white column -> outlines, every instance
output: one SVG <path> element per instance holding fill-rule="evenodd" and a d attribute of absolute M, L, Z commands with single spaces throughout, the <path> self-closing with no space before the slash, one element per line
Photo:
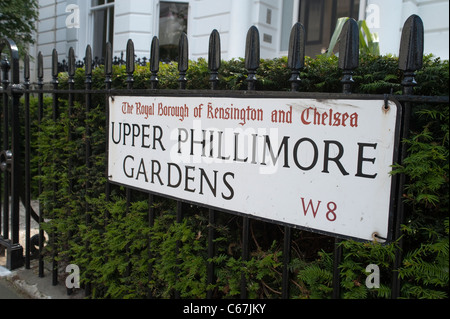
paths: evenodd
<path fill-rule="evenodd" d="M 127 0 L 115 0 L 114 34 L 113 55 L 120 56 L 120 53 L 126 51 L 126 46 L 128 39 L 132 39 L 134 43 L 135 53 L 138 57 L 149 56 L 152 37 L 155 35 L 154 26 L 154 19 L 159 19 L 159 14 L 154 12 L 155 5 L 154 4 L 155 0 L 135 0 L 131 1 Z"/>
<path fill-rule="evenodd" d="M 366 15 L 366 21 L 371 31 L 378 33 L 380 44 L 380 54 L 387 54 L 389 53 L 398 56 L 399 46 L 401 35 L 401 29 L 404 22 L 402 19 L 402 8 L 403 10 L 402 0 L 367 0 Z"/>
<path fill-rule="evenodd" d="M 228 56 L 223 58 L 230 60 L 233 58 L 245 57 L 245 45 L 247 32 L 254 22 L 253 20 L 252 22 L 253 12 L 257 10 L 254 7 L 252 11 L 253 0 L 232 0 L 231 6 L 230 19 L 230 26 L 228 50 Z"/>

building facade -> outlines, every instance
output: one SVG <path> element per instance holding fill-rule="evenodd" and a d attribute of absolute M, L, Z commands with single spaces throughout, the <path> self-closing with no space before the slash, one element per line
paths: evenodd
<path fill-rule="evenodd" d="M 70 47 L 74 48 L 77 59 L 83 59 L 87 44 L 91 45 L 94 57 L 100 58 L 104 56 L 106 42 L 111 42 L 113 46 L 113 55 L 120 56 L 125 50 L 128 39 L 134 40 L 136 56 L 149 58 L 151 41 L 154 36 L 159 36 L 162 60 L 172 60 L 176 58 L 178 38 L 181 32 L 186 32 L 189 40 L 189 57 L 194 60 L 200 57 L 207 57 L 209 36 L 213 29 L 217 29 L 221 36 L 222 59 L 227 60 L 244 56 L 247 30 L 254 24 L 260 30 L 261 58 L 273 58 L 287 55 L 290 29 L 295 22 L 300 21 L 306 28 L 306 55 L 313 56 L 322 53 L 326 50 L 338 18 L 347 16 L 366 20 L 372 32 L 376 32 L 379 37 L 381 54 L 398 54 L 401 31 L 404 21 L 413 13 L 417 14 L 423 19 L 425 28 L 425 53 L 431 53 L 448 60 L 449 50 L 449 0 L 173 0 L 169 1 L 149 0 L 39 0 L 40 12 L 37 24 L 36 43 L 30 52 L 35 56 L 41 51 L 44 57 L 44 64 L 49 67 L 53 48 L 57 49 L 61 60 L 67 58 L 67 53 Z"/>

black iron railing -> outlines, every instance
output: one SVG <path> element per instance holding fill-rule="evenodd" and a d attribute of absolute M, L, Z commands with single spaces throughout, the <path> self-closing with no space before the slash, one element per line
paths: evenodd
<path fill-rule="evenodd" d="M 150 59 L 135 60 L 133 41 L 129 40 L 126 49 L 126 59 L 116 57 L 112 58 L 112 47 L 108 43 L 105 59 L 92 58 L 91 47 L 86 47 L 86 55 L 83 61 L 75 61 L 73 48 L 69 50 L 68 60 L 58 61 L 57 51 L 53 50 L 51 88 L 44 89 L 43 57 L 40 53 L 37 58 L 37 85 L 32 88 L 30 84 L 30 62 L 28 56 L 24 62 L 24 83 L 19 82 L 19 56 L 17 47 L 11 40 L 5 39 L 0 42 L 0 53 L 6 48 L 9 52 L 9 60 L 3 60 L 1 64 L 2 76 L 0 92 L 2 96 L 2 132 L 3 150 L 1 154 L 2 193 L 1 197 L 2 209 L 0 244 L 7 250 L 8 268 L 15 269 L 24 265 L 29 268 L 32 245 L 30 237 L 30 218 L 42 223 L 45 214 L 41 210 L 35 213 L 30 206 L 31 195 L 30 188 L 30 128 L 29 99 L 31 94 L 37 95 L 39 104 L 38 121 L 42 120 L 43 94 L 50 94 L 53 98 L 53 117 L 56 122 L 59 116 L 58 95 L 67 94 L 69 105 L 73 105 L 75 95 L 84 94 L 86 113 L 91 109 L 93 95 L 104 94 L 106 103 L 109 96 L 122 94 L 148 96 L 157 94 L 159 65 L 159 49 L 158 38 L 154 37 L 151 45 Z M 412 89 L 415 85 L 414 73 L 422 67 L 423 45 L 423 26 L 419 17 L 411 16 L 404 25 L 399 60 L 399 68 L 404 72 L 403 95 L 386 95 L 381 98 L 393 98 L 401 102 L 404 112 L 402 132 L 403 139 L 408 134 L 411 103 L 419 102 L 440 103 L 449 103 L 448 97 L 424 96 L 414 96 Z M 350 19 L 343 30 L 339 50 L 339 68 L 343 70 L 342 85 L 342 96 L 347 96 L 352 93 L 352 75 L 359 62 L 359 35 L 356 21 Z M 291 92 L 270 92 L 272 96 L 288 94 L 295 98 L 310 97 L 315 95 L 298 92 L 301 80 L 300 72 L 304 66 L 305 34 L 303 26 L 297 22 L 291 30 L 288 58 L 288 66 L 291 70 Z M 245 55 L 245 66 L 248 71 L 248 93 L 256 92 L 257 86 L 256 71 L 259 67 L 260 58 L 259 33 L 255 26 L 248 31 Z M 220 51 L 220 35 L 215 29 L 210 35 L 208 65 L 210 72 L 211 93 L 218 89 L 218 72 L 221 60 Z M 284 225 L 284 234 L 282 284 L 282 298 L 289 298 L 291 235 L 291 227 Z M 188 69 L 188 40 L 185 33 L 180 37 L 180 51 L 178 64 L 179 78 L 179 90 L 173 91 L 180 95 L 190 95 L 186 88 L 186 73 Z M 150 77 L 151 90 L 137 90 L 133 88 L 135 64 L 147 65 L 148 61 L 152 76 Z M 342 258 L 341 238 L 336 238 L 334 255 L 333 298 L 339 298 L 340 294 L 339 266 Z M 111 88 L 112 68 L 116 64 L 125 64 L 127 79 L 127 90 L 116 90 Z M 394 240 L 400 238 L 404 209 L 401 196 L 405 179 L 401 177 L 398 186 L 397 210 L 395 218 Z M 251 217 L 242 215 L 242 261 L 249 261 L 249 227 Z M 26 237 L 25 254 L 19 240 L 19 199 L 23 201 L 26 213 Z M 105 80 L 104 89 L 92 89 L 92 68 L 100 64 L 105 65 Z M 91 152 L 92 132 L 87 124 L 85 134 L 85 162 L 88 170 L 92 165 Z M 85 66 L 85 90 L 74 90 L 75 69 Z M 44 233 L 41 228 L 39 236 L 39 275 L 43 276 L 44 263 L 42 253 L 44 246 Z M 208 257 L 213 259 L 215 251 L 214 246 L 215 232 L 213 227 L 209 227 L 208 238 Z M 57 249 L 53 249 L 53 272 L 52 281 L 54 285 L 58 284 Z M 154 195 L 150 193 L 148 199 L 150 209 L 148 214 L 149 226 L 153 225 L 155 218 L 155 212 L 153 207 Z M 68 72 L 68 89 L 59 89 L 58 75 L 61 71 Z M 184 205 L 183 201 L 177 200 L 176 222 L 180 223 L 183 219 Z M 394 299 L 400 295 L 400 279 L 394 275 L 392 287 Z M 213 262 L 207 264 L 207 282 L 213 284 L 215 280 Z M 248 298 L 246 278 L 242 273 L 241 282 L 241 298 Z M 20 132 L 19 111 L 22 107 L 25 115 L 25 132 Z M 209 224 L 213 226 L 216 222 L 216 210 L 209 208 Z M 110 200 L 111 192 L 111 183 L 106 182 L 106 200 Z M 399 268 L 402 257 L 400 248 L 396 256 L 395 267 Z M 86 203 L 86 225 L 91 223 L 90 209 Z M 126 187 L 126 197 L 129 204 L 131 200 L 131 189 Z M 91 187 L 89 180 L 85 185 L 85 194 L 89 195 Z M 56 233 L 49 233 L 50 239 L 53 243 L 57 242 Z M 89 295 L 92 287 L 86 283 L 86 294 Z M 402 148 L 400 158 L 406 157 L 406 149 Z M 25 97 L 23 107 L 19 100 L 21 96 Z M 226 96 L 229 92 L 221 91 L 220 96 Z M 207 291 L 207 297 L 212 298 L 212 291 Z M 377 94 L 367 98 L 380 98 Z M 88 241 L 85 249 L 90 250 Z M 174 297 L 180 297 L 176 291 Z M 261 97 L 267 93 L 260 92 Z M 69 163 L 69 174 L 72 169 Z"/>

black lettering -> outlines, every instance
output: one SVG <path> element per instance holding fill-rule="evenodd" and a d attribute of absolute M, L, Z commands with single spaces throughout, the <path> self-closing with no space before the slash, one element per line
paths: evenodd
<path fill-rule="evenodd" d="M 200 172 L 200 189 L 199 194 L 202 194 L 203 196 L 203 179 L 205 179 L 210 189 L 214 196 L 215 197 L 216 197 L 217 185 L 217 175 L 218 171 L 214 170 L 214 186 L 213 186 L 206 173 L 203 168 L 199 168 Z"/>
<path fill-rule="evenodd" d="M 119 134 L 118 132 L 119 139 L 116 141 L 114 138 L 115 123 L 113 121 L 112 124 L 112 139 L 115 144 L 116 144 L 120 143 L 121 137 L 121 133 L 122 123 L 118 123 L 119 125 Z"/>
<path fill-rule="evenodd" d="M 303 138 L 299 140 L 295 143 L 294 150 L 293 149 L 294 154 L 293 155 L 294 161 L 297 167 L 301 169 L 306 171 L 311 169 L 317 164 L 318 158 L 318 148 L 314 141 L 308 138 Z M 305 141 L 310 143 L 313 146 L 314 150 L 314 155 L 313 160 L 310 166 L 306 167 L 303 166 L 299 163 L 298 158 L 298 149 L 301 143 L 305 142 Z"/>
<path fill-rule="evenodd" d="M 267 146 L 270 154 L 274 165 L 276 164 L 281 152 L 284 146 L 284 163 L 283 167 L 289 168 L 288 161 L 288 142 L 289 138 L 288 136 L 284 136 L 282 141 L 278 150 L 278 152 L 276 158 L 272 150 L 270 139 L 268 135 L 265 136 L 265 141 L 263 153 L 263 158 L 262 165 L 267 165 L 265 164 L 266 144 Z"/>
<path fill-rule="evenodd" d="M 234 133 L 235 137 L 234 150 L 234 161 L 243 162 L 247 162 L 248 158 L 247 156 L 245 159 L 242 159 L 238 158 L 238 143 L 239 133 Z"/>
<path fill-rule="evenodd" d="M 193 151 L 194 145 L 195 144 L 193 143 L 202 145 L 202 155 L 203 157 L 207 156 L 205 154 L 206 136 L 206 131 L 204 130 L 202 130 L 202 136 L 203 136 L 202 140 L 198 141 L 195 141 L 194 138 L 194 129 L 191 129 L 191 148 L 190 155 L 194 155 Z"/>
<path fill-rule="evenodd" d="M 133 129 L 132 146 L 135 146 L 135 138 L 137 138 L 140 134 L 140 129 L 139 125 L 135 124 L 132 125 Z"/>
<path fill-rule="evenodd" d="M 322 172 L 325 173 L 329 173 L 328 168 L 328 162 L 330 161 L 334 161 L 343 175 L 349 175 L 349 173 L 347 172 L 339 161 L 343 155 L 344 151 L 342 144 L 337 141 L 324 141 L 325 145 L 324 156 L 324 167 Z M 329 158 L 329 148 L 330 144 L 334 144 L 338 146 L 339 152 L 337 156 L 333 158 Z"/>
<path fill-rule="evenodd" d="M 123 169 L 125 176 L 127 176 L 129 178 L 133 178 L 134 174 L 134 168 L 131 168 L 131 174 L 128 174 L 126 170 L 126 162 L 128 158 L 129 160 L 129 158 L 133 161 L 134 161 L 134 157 L 130 155 L 128 155 L 124 158 L 123 165 Z"/>
<path fill-rule="evenodd" d="M 151 145 L 150 144 L 146 145 L 145 143 L 145 139 L 150 137 L 150 134 L 146 134 L 146 129 L 149 129 L 150 127 L 150 125 L 146 124 L 147 125 L 142 125 L 142 147 L 145 148 L 150 148 Z"/>
<path fill-rule="evenodd" d="M 371 147 L 375 149 L 376 149 L 377 145 L 377 143 L 372 144 L 366 143 L 358 143 L 359 148 L 358 153 L 358 159 L 357 172 L 355 176 L 366 178 L 370 178 L 374 179 L 377 175 L 377 173 L 373 174 L 374 175 L 364 174 L 362 171 L 362 166 L 364 161 L 373 163 L 374 164 L 376 159 L 374 158 L 367 158 L 363 157 L 364 148 L 367 147 Z"/>
<path fill-rule="evenodd" d="M 153 148 L 155 151 L 156 147 L 156 142 L 158 142 L 162 150 L 164 151 L 166 150 L 163 145 L 161 141 L 162 135 L 163 137 L 163 132 L 161 127 L 159 126 L 153 126 Z M 156 134 L 157 129 L 159 131 L 159 135 Z"/>
<path fill-rule="evenodd" d="M 226 200 L 231 200 L 234 196 L 234 190 L 232 186 L 229 183 L 226 178 L 228 177 L 226 176 L 231 176 L 234 180 L 234 173 L 228 172 L 223 175 L 223 181 L 226 186 L 230 192 L 230 195 L 226 197 L 222 191 L 222 198 Z"/>
<path fill-rule="evenodd" d="M 181 154 L 181 142 L 183 143 L 187 142 L 188 138 L 188 133 L 186 129 L 182 128 L 178 128 L 178 153 Z M 182 130 L 185 134 L 185 138 L 183 139 L 181 138 L 181 134 Z"/>
<path fill-rule="evenodd" d="M 158 160 L 152 160 L 152 176 L 151 183 L 154 183 L 154 176 L 156 175 L 159 181 L 160 185 L 164 185 L 160 176 L 161 166 Z M 157 164 L 158 168 L 156 170 L 155 168 L 155 164 Z"/>
<path fill-rule="evenodd" d="M 126 136 L 129 136 L 131 133 L 131 128 L 130 124 L 126 123 L 123 123 L 123 145 L 126 145 Z"/>
<path fill-rule="evenodd" d="M 168 181 L 167 186 L 169 187 L 176 188 L 181 184 L 182 178 L 182 174 L 181 170 L 179 166 L 173 163 L 168 163 Z M 178 179 L 177 183 L 173 184 L 171 182 L 171 177 L 172 167 L 175 167 L 178 172 Z"/>
<path fill-rule="evenodd" d="M 188 186 L 189 181 L 194 181 L 195 178 L 189 176 L 189 170 L 195 171 L 195 167 L 193 166 L 186 166 L 185 169 L 185 186 L 184 190 L 190 192 L 195 192 L 196 189 L 190 189 Z"/>
<path fill-rule="evenodd" d="M 142 174 L 144 175 L 145 181 L 146 182 L 148 182 L 147 176 L 145 168 L 145 166 L 143 158 L 141 158 L 140 164 L 138 170 L 138 172 L 136 176 L 136 180 L 140 179 L 139 178 L 139 175 Z"/>

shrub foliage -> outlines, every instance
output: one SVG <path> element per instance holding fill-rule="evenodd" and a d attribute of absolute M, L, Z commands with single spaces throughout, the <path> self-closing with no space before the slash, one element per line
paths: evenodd
<path fill-rule="evenodd" d="M 65 95 L 59 97 L 59 118 L 54 122 L 51 98 L 46 98 L 42 123 L 33 122 L 33 158 L 34 192 L 42 204 L 48 241 L 45 248 L 46 258 L 56 258 L 60 265 L 75 263 L 80 267 L 83 284 L 91 283 L 93 298 L 171 298 L 176 290 L 184 298 L 205 298 L 208 289 L 218 298 L 233 298 L 240 294 L 241 273 L 245 275 L 250 298 L 281 298 L 281 288 L 283 227 L 251 220 L 251 253 L 248 262 L 241 261 L 241 218 L 218 212 L 216 225 L 208 225 L 208 211 L 200 207 L 186 205 L 183 222 L 176 223 L 176 201 L 157 197 L 150 203 L 147 194 L 132 191 L 127 200 L 126 192 L 122 187 L 112 186 L 110 199 L 105 197 L 106 178 L 105 129 L 105 99 L 103 95 L 93 95 L 93 108 L 87 112 L 85 108 L 85 95 L 78 94 L 70 109 Z M 405 142 L 410 152 L 404 163 L 395 165 L 393 174 L 406 174 L 407 180 L 404 196 L 407 209 L 403 232 L 403 261 L 398 272 L 402 280 L 401 296 L 405 298 L 448 298 L 449 266 L 449 220 L 448 216 L 449 196 L 448 182 L 449 116 L 448 105 L 416 104 L 414 108 L 410 138 Z M 388 245 L 342 241 L 343 260 L 340 265 L 342 298 L 390 298 L 396 242 Z M 301 231 L 293 231 L 290 288 L 292 298 L 330 298 L 332 292 L 333 238 Z M 401 75 L 396 57 L 361 55 L 359 68 L 355 72 L 354 93 L 401 93 Z M 342 90 L 336 56 L 308 58 L 300 76 L 302 80 L 300 90 L 310 92 L 338 92 Z M 418 72 L 415 93 L 423 95 L 448 95 L 449 63 L 426 55 L 423 69 Z M 286 57 L 272 60 L 262 60 L 258 73 L 257 90 L 288 90 L 290 73 Z M 219 90 L 245 90 L 247 73 L 242 59 L 221 62 Z M 209 89 L 207 61 L 190 61 L 187 89 Z M 160 65 L 159 88 L 177 89 L 177 64 Z M 134 76 L 134 88 L 150 88 L 150 67 L 137 66 Z M 366 287 L 366 267 L 371 263 L 380 267 L 380 287 L 372 290 Z M 113 66 L 113 88 L 126 88 L 125 66 Z M 216 256 L 208 260 L 207 237 L 209 227 L 214 227 Z M 93 70 L 93 88 L 104 89 L 103 67 Z M 207 263 L 214 263 L 217 281 L 211 285 L 207 284 Z M 76 89 L 84 89 L 84 69 L 77 69 L 75 80 Z M 86 141 L 91 145 L 90 165 L 86 166 Z M 60 87 L 67 87 L 67 74 L 59 74 Z M 32 99 L 32 112 L 37 120 L 37 101 Z M 148 212 L 151 208 L 156 217 L 151 223 Z M 42 186 L 42 192 L 38 194 L 38 181 Z M 38 176 L 38 164 L 43 168 Z M 89 127 L 91 136 L 85 135 Z"/>

